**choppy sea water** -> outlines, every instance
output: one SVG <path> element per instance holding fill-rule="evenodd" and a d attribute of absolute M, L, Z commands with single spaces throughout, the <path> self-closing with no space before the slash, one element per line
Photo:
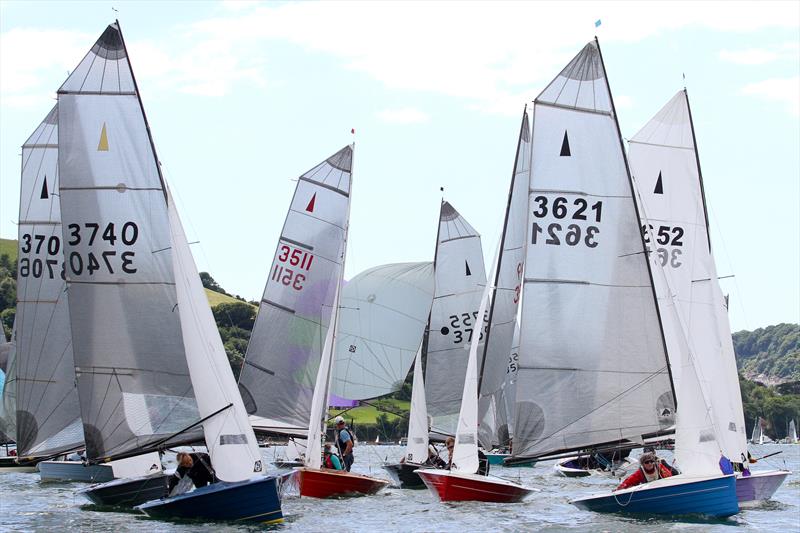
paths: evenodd
<path fill-rule="evenodd" d="M 726 520 L 677 520 L 657 518 L 636 518 L 581 511 L 568 503 L 568 499 L 606 490 L 614 486 L 617 480 L 607 477 L 569 479 L 555 476 L 551 462 L 540 463 L 533 468 L 513 468 L 492 467 L 492 474 L 515 479 L 541 490 L 520 504 L 440 503 L 426 490 L 413 491 L 390 488 L 375 496 L 334 500 L 320 500 L 287 495 L 283 500 L 284 524 L 269 527 L 195 522 L 162 522 L 130 512 L 99 510 L 75 492 L 86 484 L 72 483 L 40 483 L 38 474 L 0 474 L 0 531 L 33 531 L 142 532 L 155 533 L 159 532 L 282 531 L 437 531 L 453 532 L 492 531 L 595 531 L 648 532 L 671 531 L 689 532 L 724 531 L 800 531 L 800 445 L 766 445 L 752 447 L 753 456 L 758 457 L 780 450 L 782 454 L 758 462 L 757 469 L 789 468 L 792 472 L 771 501 L 758 509 L 746 510 Z M 399 446 L 374 446 L 361 444 L 357 447 L 354 471 L 389 479 L 380 466 L 385 459 L 396 460 L 402 452 Z M 263 454 L 268 461 L 282 454 L 282 446 L 264 449 Z M 660 456 L 669 458 L 669 452 L 659 452 Z"/>

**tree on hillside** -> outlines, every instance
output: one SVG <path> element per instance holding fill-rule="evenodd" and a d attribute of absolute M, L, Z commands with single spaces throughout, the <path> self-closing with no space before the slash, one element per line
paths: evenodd
<path fill-rule="evenodd" d="M 221 303 L 211 309 L 213 313 L 218 326 L 227 327 L 236 327 L 244 330 L 251 331 L 253 327 L 256 315 L 256 308 L 244 302 L 231 302 L 229 303 Z"/>
<path fill-rule="evenodd" d="M 199 274 L 203 287 L 215 292 L 228 295 L 228 294 L 214 279 L 208 272 L 200 272 Z"/>

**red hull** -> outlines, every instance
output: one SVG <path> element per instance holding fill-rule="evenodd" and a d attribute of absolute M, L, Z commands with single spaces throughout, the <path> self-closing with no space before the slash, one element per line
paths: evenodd
<path fill-rule="evenodd" d="M 306 468 L 297 468 L 295 472 L 301 496 L 321 498 L 368 495 L 374 494 L 389 485 L 388 481 L 343 471 L 310 469 Z"/>
<path fill-rule="evenodd" d="M 507 503 L 519 502 L 535 490 L 514 483 L 487 476 L 467 475 L 461 475 L 443 471 L 417 470 L 418 474 L 431 492 L 444 502 L 457 501 L 473 501 Z"/>

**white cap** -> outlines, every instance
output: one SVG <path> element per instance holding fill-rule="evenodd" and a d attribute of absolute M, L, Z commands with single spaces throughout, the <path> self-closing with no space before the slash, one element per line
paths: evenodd
<path fill-rule="evenodd" d="M 334 424 L 337 425 L 341 423 L 344 423 L 344 418 L 341 416 L 336 416 L 334 419 Z"/>

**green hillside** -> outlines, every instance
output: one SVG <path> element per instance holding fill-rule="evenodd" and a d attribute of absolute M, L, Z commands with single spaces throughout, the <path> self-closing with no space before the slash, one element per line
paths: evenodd
<path fill-rule="evenodd" d="M 0 255 L 8 255 L 11 261 L 16 260 L 17 254 L 17 242 L 16 240 L 0 238 Z"/>
<path fill-rule="evenodd" d="M 800 325 L 785 323 L 758 329 L 751 331 L 740 331 L 733 334 L 734 347 L 740 372 L 748 379 L 771 385 L 794 381 L 800 381 Z"/>

